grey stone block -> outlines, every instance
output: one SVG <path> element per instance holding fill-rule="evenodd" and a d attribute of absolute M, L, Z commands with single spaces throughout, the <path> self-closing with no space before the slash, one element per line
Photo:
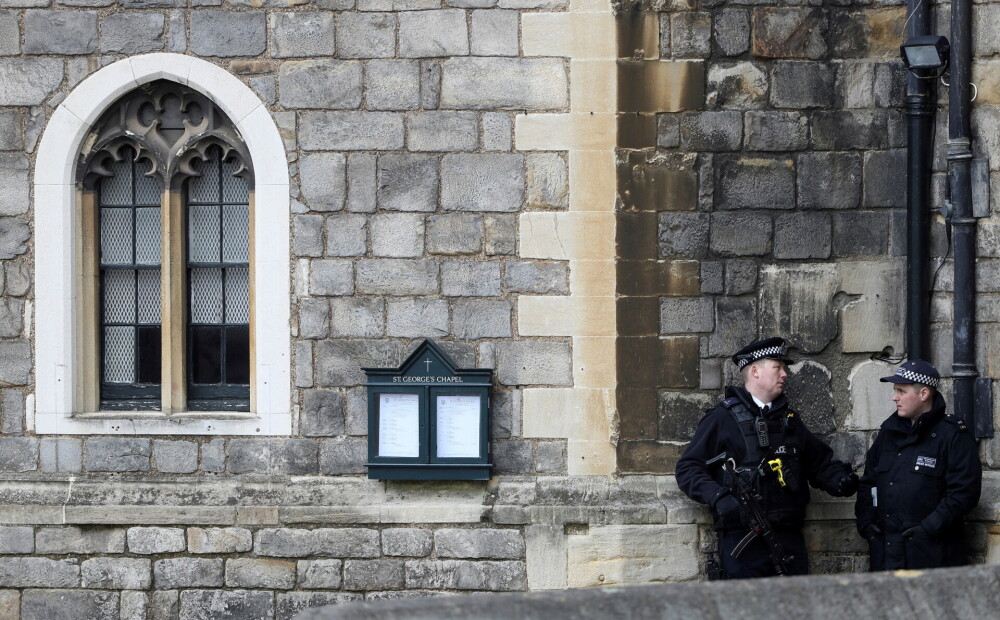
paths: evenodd
<path fill-rule="evenodd" d="M 24 395 L 20 390 L 4 390 L 2 396 L 2 403 L 3 417 L 2 430 L 4 435 L 19 435 L 23 434 L 24 428 L 24 420 L 25 412 Z"/>
<path fill-rule="evenodd" d="M 716 181 L 718 194 L 717 207 L 722 210 L 767 209 L 792 209 L 795 205 L 795 172 L 793 160 L 784 158 L 746 157 L 734 157 L 721 160 Z"/>
<path fill-rule="evenodd" d="M 399 13 L 399 56 L 406 58 L 443 57 L 469 55 L 469 40 L 465 11 L 458 9 L 442 9 L 436 10 Z"/>
<path fill-rule="evenodd" d="M 368 414 L 366 388 L 354 388 L 346 390 L 346 397 L 347 435 L 368 435 Z"/>
<path fill-rule="evenodd" d="M 323 255 L 324 246 L 323 237 L 324 217 L 319 215 L 298 215 L 293 217 L 293 252 L 298 256 L 318 257 Z"/>
<path fill-rule="evenodd" d="M 505 10 L 474 10 L 471 17 L 471 53 L 475 56 L 519 56 L 519 15 L 517 11 Z"/>
<path fill-rule="evenodd" d="M 479 133 L 477 115 L 472 112 L 449 111 L 414 112 L 407 117 L 407 143 L 411 151 L 473 151 L 478 147 Z"/>
<path fill-rule="evenodd" d="M 353 212 L 366 213 L 376 211 L 376 158 L 375 154 L 359 153 L 350 153 L 348 157 L 348 188 L 347 209 Z"/>
<path fill-rule="evenodd" d="M 658 228 L 659 252 L 660 256 L 664 257 L 703 258 L 707 252 L 709 244 L 709 230 L 710 216 L 706 213 L 664 212 L 659 214 Z"/>
<path fill-rule="evenodd" d="M 256 532 L 254 536 L 254 551 L 256 555 L 268 557 L 306 557 L 314 554 L 315 530 L 279 528 L 265 528 Z"/>
<path fill-rule="evenodd" d="M 682 334 L 704 332 L 711 332 L 714 327 L 714 307 L 712 298 L 706 297 L 692 298 L 666 297 L 660 299 L 660 334 Z"/>
<path fill-rule="evenodd" d="M 516 530 L 443 528 L 436 531 L 434 535 L 436 555 L 441 558 L 482 559 L 519 559 L 525 556 L 525 542 L 520 532 Z"/>
<path fill-rule="evenodd" d="M 442 300 L 415 298 L 389 299 L 386 308 L 386 334 L 391 337 L 400 337 L 409 339 L 422 337 L 440 338 L 449 334 L 449 310 L 447 300 Z"/>
<path fill-rule="evenodd" d="M 328 337 L 330 330 L 330 308 L 329 301 L 325 299 L 306 298 L 300 300 L 298 312 L 298 337 L 313 339 Z"/>
<path fill-rule="evenodd" d="M 441 91 L 441 82 L 442 68 L 440 62 L 436 61 L 420 61 L 420 77 L 421 81 L 420 88 L 421 94 L 420 107 L 426 110 L 430 110 L 439 108 Z"/>
<path fill-rule="evenodd" d="M 478 214 L 444 214 L 428 216 L 426 223 L 426 248 L 429 253 L 451 255 L 479 253 L 483 247 L 483 216 Z"/>
<path fill-rule="evenodd" d="M 384 320 L 384 311 L 385 303 L 382 299 L 348 297 L 331 300 L 331 305 L 333 313 L 331 335 L 335 337 L 379 337 L 385 334 Z"/>
<path fill-rule="evenodd" d="M 432 260 L 378 259 L 364 259 L 357 262 L 357 291 L 363 294 L 416 295 L 437 293 L 438 287 L 438 263 Z"/>
<path fill-rule="evenodd" d="M 294 57 L 331 56 L 335 54 L 335 33 L 334 14 L 326 12 L 274 12 L 269 15 L 273 47 L 272 55 L 277 58 Z"/>
<path fill-rule="evenodd" d="M 568 168 L 565 160 L 557 154 L 551 153 L 542 153 L 538 154 L 528 154 L 525 159 L 526 169 L 527 201 L 530 208 L 564 208 L 568 206 L 569 193 L 568 178 Z"/>
<path fill-rule="evenodd" d="M 424 219 L 422 215 L 406 213 L 383 213 L 370 216 L 369 223 L 372 255 L 378 257 L 405 258 L 416 258 L 422 256 L 424 252 Z"/>
<path fill-rule="evenodd" d="M 670 17 L 671 45 L 672 56 L 679 58 L 700 58 L 708 56 L 711 49 L 712 22 L 711 13 L 686 11 L 672 14 Z"/>
<path fill-rule="evenodd" d="M 180 10 L 175 10 L 170 12 L 168 48 L 169 52 L 182 53 L 186 51 L 188 45 L 185 13 Z"/>
<path fill-rule="evenodd" d="M 747 9 L 732 8 L 730 9 L 723 9 L 715 13 L 713 24 L 714 38 L 717 50 L 724 56 L 737 56 L 749 51 L 750 21 Z"/>
<path fill-rule="evenodd" d="M 691 439 L 698 423 L 702 418 L 706 409 L 714 405 L 716 401 L 713 396 L 701 394 L 691 394 L 676 392 L 661 392 L 658 399 L 657 410 L 658 415 L 657 426 L 657 436 L 658 440 L 681 441 L 687 441 Z"/>
<path fill-rule="evenodd" d="M 871 152 L 865 153 L 863 168 L 864 191 L 863 196 L 863 205 L 867 207 L 901 207 L 905 205 L 905 186 L 900 180 L 905 179 L 906 161 L 906 150 L 895 150 Z"/>
<path fill-rule="evenodd" d="M 730 356 L 748 343 L 754 341 L 757 333 L 756 328 L 757 321 L 756 310 L 756 305 L 753 299 L 741 298 L 719 298 L 716 302 L 716 328 L 709 340 L 709 356 Z"/>
<path fill-rule="evenodd" d="M 797 403 L 811 403 L 808 407 L 803 408 L 801 414 L 803 422 L 809 429 L 819 435 L 823 435 L 834 432 L 836 428 L 836 423 L 834 417 L 834 402 L 831 386 L 831 374 L 829 370 L 818 363 L 813 361 L 805 361 L 795 373 L 790 374 L 787 381 L 786 392 L 790 402 Z"/>
<path fill-rule="evenodd" d="M 340 214 L 327 217 L 327 236 L 326 255 L 343 257 L 350 256 L 363 256 L 367 250 L 367 217 L 360 214 Z"/>
<path fill-rule="evenodd" d="M 80 578 L 80 568 L 76 559 L 55 560 L 46 558 L 26 557 L 1 557 L 0 562 L 0 587 L 9 588 L 74 588 L 79 586 Z"/>
<path fill-rule="evenodd" d="M 324 259 L 311 261 L 311 271 L 309 289 L 312 294 L 326 296 L 350 295 L 355 292 L 354 277 L 354 263 L 349 260 Z"/>
<path fill-rule="evenodd" d="M 368 452 L 367 439 L 363 437 L 344 437 L 324 441 L 321 446 L 320 453 L 320 471 L 325 475 L 360 474 L 368 472 L 365 464 L 368 459 Z"/>
<path fill-rule="evenodd" d="M 150 471 L 151 443 L 149 439 L 125 437 L 92 437 L 85 440 L 86 466 L 87 471 L 104 471 L 115 472 L 138 471 Z"/>
<path fill-rule="evenodd" d="M 881 256 L 887 252 L 889 225 L 888 214 L 881 212 L 846 212 L 834 214 L 833 223 L 833 252 L 836 257 L 871 256 Z"/>
<path fill-rule="evenodd" d="M 303 401 L 301 417 L 301 431 L 304 436 L 335 436 L 344 434 L 344 423 L 343 400 L 342 395 L 336 391 L 326 390 L 304 390 L 303 395 Z"/>
<path fill-rule="evenodd" d="M 223 558 L 172 558 L 158 560 L 153 563 L 154 586 L 157 590 L 180 588 L 219 587 L 224 586 L 223 573 Z"/>
<path fill-rule="evenodd" d="M 25 54 L 59 54 L 66 55 L 89 54 L 98 50 L 97 11 L 36 10 L 27 12 L 24 17 L 24 44 L 23 49 Z"/>
<path fill-rule="evenodd" d="M 316 440 L 300 439 L 248 439 L 238 438 L 230 440 L 228 462 L 228 468 L 231 473 L 259 473 L 300 475 L 316 473 L 318 448 Z"/>
<path fill-rule="evenodd" d="M 256 57 L 266 50 L 266 25 L 264 12 L 256 11 L 209 11 L 195 11 L 190 14 L 190 23 L 191 51 L 200 56 L 216 56 L 220 57 L 243 56 Z"/>
<path fill-rule="evenodd" d="M 822 259 L 829 258 L 831 249 L 831 223 L 829 215 L 820 213 L 790 213 L 778 216 L 775 221 L 774 238 L 774 257 L 780 259 L 802 259 L 817 258 Z"/>
<path fill-rule="evenodd" d="M 0 554 L 6 555 L 19 554 L 31 554 L 34 550 L 34 531 L 32 527 L 26 526 L 4 526 L 0 528 Z"/>
<path fill-rule="evenodd" d="M 770 98 L 772 104 L 778 108 L 819 108 L 833 106 L 836 94 L 836 67 L 827 63 L 804 61 L 778 61 L 773 65 Z"/>
<path fill-rule="evenodd" d="M 514 261 L 507 261 L 504 268 L 503 285 L 506 291 L 518 293 L 543 294 L 564 294 L 569 292 L 569 280 L 568 265 L 562 262 Z"/>
<path fill-rule="evenodd" d="M 567 469 L 567 447 L 565 441 L 541 441 L 536 443 L 535 450 L 535 463 L 534 472 L 542 474 L 565 474 Z"/>
<path fill-rule="evenodd" d="M 362 528 L 323 528 L 314 530 L 315 540 L 315 554 L 328 557 L 359 558 L 374 558 L 380 556 L 379 534 L 378 530 Z"/>
<path fill-rule="evenodd" d="M 856 153 L 821 153 L 816 152 L 800 154 L 797 159 L 797 183 L 799 206 L 803 209 L 855 209 L 860 202 L 862 172 L 861 161 Z"/>
<path fill-rule="evenodd" d="M 227 587 L 244 588 L 290 589 L 295 586 L 296 574 L 296 562 L 287 560 L 248 558 L 232 558 L 226 560 L 225 569 L 225 582 Z"/>
<path fill-rule="evenodd" d="M 434 536 L 431 531 L 417 528 L 388 528 L 382 531 L 382 537 L 383 553 L 388 556 L 419 557 L 427 556 L 432 550 Z"/>
<path fill-rule="evenodd" d="M 102 53 L 121 54 L 135 54 L 162 51 L 164 47 L 164 28 L 165 22 L 163 14 L 150 12 L 140 12 L 138 13 L 118 13 L 109 15 L 104 18 L 101 29 L 100 46 Z"/>
<path fill-rule="evenodd" d="M 395 56 L 396 46 L 396 34 L 397 16 L 389 13 L 342 13 L 338 19 L 337 53 L 341 58 L 389 58 Z"/>
<path fill-rule="evenodd" d="M 48 620 L 78 620 L 82 618 L 97 620 L 111 620 L 119 618 L 118 609 L 119 596 L 117 592 L 93 590 L 25 590 L 21 598 L 21 617 L 25 620 L 41 619 Z"/>
<path fill-rule="evenodd" d="M 94 589 L 133 590 L 145 590 L 149 588 L 152 580 L 150 560 L 135 558 L 104 558 L 93 558 L 83 561 L 81 565 L 82 587 Z"/>
<path fill-rule="evenodd" d="M 316 346 L 317 368 L 317 385 L 333 387 L 359 385 L 365 382 L 365 376 L 360 367 L 397 367 L 402 360 L 402 345 L 396 341 L 364 340 L 354 341 L 337 340 L 318 342 Z"/>
<path fill-rule="evenodd" d="M 517 250 L 517 223 L 514 215 L 490 214 L 484 216 L 484 232 L 485 236 L 484 251 L 488 256 L 507 255 L 514 255 Z"/>
<path fill-rule="evenodd" d="M 441 204 L 443 209 L 454 211 L 478 211 L 511 212 L 521 208 L 525 198 L 524 156 L 509 154 L 448 154 L 443 157 L 441 179 Z"/>
<path fill-rule="evenodd" d="M 119 620 L 146 620 L 148 611 L 148 598 L 146 592 L 132 591 L 120 592 L 120 607 L 119 611 L 120 615 Z"/>
<path fill-rule="evenodd" d="M 0 55 L 18 55 L 20 52 L 20 33 L 18 21 L 18 14 L 12 11 L 0 11 Z"/>
<path fill-rule="evenodd" d="M 299 617 L 300 612 L 308 609 L 354 602 L 363 600 L 363 595 L 359 593 L 327 592 L 287 592 L 289 593 L 278 593 L 275 620 L 292 620 Z"/>
<path fill-rule="evenodd" d="M 217 438 L 201 445 L 201 470 L 207 472 L 220 473 L 224 471 L 225 463 L 225 439 L 221 438 Z"/>
<path fill-rule="evenodd" d="M 185 550 L 186 539 L 184 529 L 180 528 L 154 527 L 134 527 L 128 529 L 126 536 L 129 551 L 135 554 L 146 555 L 181 552 Z"/>
<path fill-rule="evenodd" d="M 212 620 L 220 617 L 216 610 L 225 610 L 226 616 L 234 619 L 273 618 L 275 613 L 274 596 L 273 592 L 249 590 L 188 590 L 180 593 L 179 620 Z"/>
<path fill-rule="evenodd" d="M 501 109 L 545 110 L 566 108 L 568 100 L 568 78 L 565 65 L 561 59 L 480 57 L 460 58 L 451 57 L 443 61 L 441 75 L 441 96 L 440 107 L 448 109 L 477 109 L 494 111 Z"/>
<path fill-rule="evenodd" d="M 29 163 L 26 157 L 20 153 L 0 153 L 0 215 L 20 215 L 27 211 L 29 203 L 29 188 L 28 183 Z"/>
<path fill-rule="evenodd" d="M 799 58 L 820 59 L 826 55 L 828 49 L 826 43 L 828 16 L 824 11 L 813 8 L 769 8 L 755 9 L 753 13 L 753 52 L 756 56 L 775 58 Z"/>
<path fill-rule="evenodd" d="M 62 59 L 52 58 L 0 58 L 0 105 L 11 106 L 39 105 L 52 94 L 63 80 L 64 68 Z M 0 248 L 7 244 L 3 243 Z"/>
<path fill-rule="evenodd" d="M 433 211 L 437 208 L 438 190 L 438 162 L 436 156 L 411 154 L 387 154 L 378 158 L 378 204 L 382 209 L 401 211 Z"/>
<path fill-rule="evenodd" d="M 712 214 L 712 222 L 710 244 L 712 251 L 723 256 L 758 256 L 768 254 L 771 250 L 772 221 L 769 215 L 760 213 L 744 212 L 718 213 Z"/>
<path fill-rule="evenodd" d="M 511 302 L 504 300 L 470 300 L 456 300 L 453 309 L 453 333 L 456 338 L 468 340 L 477 340 L 483 338 L 503 338 L 512 336 L 511 317 Z"/>
<path fill-rule="evenodd" d="M 253 547 L 252 533 L 247 529 L 235 527 L 229 528 L 210 528 L 192 527 L 187 529 L 187 547 L 189 552 L 195 554 L 224 554 L 249 552 Z"/>
<path fill-rule="evenodd" d="M 7 338 L 15 338 L 22 335 L 23 323 L 24 302 L 16 299 L 4 299 L 0 301 L 0 337 Z"/>
<path fill-rule="evenodd" d="M 742 117 L 739 111 L 707 111 L 686 113 L 681 116 L 680 125 L 681 144 L 686 149 L 696 151 L 730 151 L 739 150 L 742 142 Z"/>
<path fill-rule="evenodd" d="M 745 145 L 748 150 L 761 151 L 781 151 L 802 150 L 806 148 L 808 143 L 808 118 L 797 112 L 759 111 L 761 112 L 747 112 L 745 116 Z"/>
<path fill-rule="evenodd" d="M 337 153 L 303 153 L 299 159 L 300 179 L 300 186 L 303 197 L 312 211 L 338 211 L 343 209 L 346 191 L 345 174 L 346 167 L 344 155 Z"/>
<path fill-rule="evenodd" d="M 348 560 L 344 562 L 344 573 L 343 586 L 345 590 L 384 590 L 399 589 L 404 587 L 404 564 L 402 560 L 380 559 L 378 560 Z"/>
<path fill-rule="evenodd" d="M 491 412 L 490 427 L 491 437 L 495 439 L 504 439 L 520 435 L 520 411 L 515 411 L 515 404 L 519 410 L 520 402 L 518 393 L 511 391 L 494 391 L 491 400 Z"/>
<path fill-rule="evenodd" d="M 277 79 L 273 76 L 257 76 L 250 77 L 248 81 L 249 85 L 262 100 L 266 105 L 271 106 L 277 102 L 278 92 Z"/>
<path fill-rule="evenodd" d="M 27 241 L 30 236 L 30 230 L 25 222 L 14 218 L 0 217 L 0 259 L 11 259 L 27 251 Z"/>
<path fill-rule="evenodd" d="M 494 463 L 494 473 L 500 475 L 514 474 L 518 475 L 531 473 L 533 468 L 532 461 L 532 446 L 530 441 L 504 441 L 493 443 Z"/>
<path fill-rule="evenodd" d="M 420 69 L 419 62 L 406 60 L 374 60 L 366 63 L 365 72 L 365 107 L 370 110 L 413 110 L 420 106 Z"/>
<path fill-rule="evenodd" d="M 311 111 L 302 113 L 300 123 L 300 145 L 305 150 L 351 151 L 355 150 L 397 150 L 403 148 L 404 141 L 403 120 L 401 115 L 388 112 L 339 111 L 335 112 Z"/>
<path fill-rule="evenodd" d="M 572 385 L 571 352 L 567 343 L 555 341 L 523 340 L 498 342 L 496 346 L 496 375 L 501 384 L 508 385 Z"/>
<path fill-rule="evenodd" d="M 150 593 L 150 612 L 151 620 L 174 620 L 178 618 L 179 614 L 179 593 L 176 589 L 171 591 L 154 591 Z"/>
<path fill-rule="evenodd" d="M 312 59 L 297 61 L 287 61 L 282 64 L 278 72 L 279 86 L 279 102 L 286 108 L 356 109 L 360 106 L 362 99 L 362 63 L 353 60 Z"/>
<path fill-rule="evenodd" d="M 701 292 L 704 294 L 718 294 L 724 292 L 724 263 L 716 261 L 703 261 L 700 266 Z"/>
<path fill-rule="evenodd" d="M 725 286 L 725 294 L 730 295 L 741 295 L 754 292 L 757 284 L 758 268 L 756 262 L 752 260 L 734 259 L 726 261 L 725 266 L 726 277 Z"/>
<path fill-rule="evenodd" d="M 500 263 L 489 262 L 448 261 L 441 266 L 442 294 L 451 297 L 467 297 L 498 296 L 501 290 L 500 285 Z"/>
<path fill-rule="evenodd" d="M 727 63 L 717 63 L 709 67 L 706 86 L 706 102 L 713 107 L 738 109 L 757 108 L 766 105 L 769 91 L 768 75 L 762 66 L 748 61 Z"/>
<path fill-rule="evenodd" d="M 30 342 L 23 340 L 2 340 L 0 344 L 0 385 L 27 385 L 30 377 L 32 354 Z M 12 447 L 19 444 L 11 444 Z"/>
<path fill-rule="evenodd" d="M 508 114 L 500 112 L 485 112 L 481 117 L 482 133 L 482 147 L 484 151 L 511 151 L 513 138 L 513 129 L 511 119 Z"/>
<path fill-rule="evenodd" d="M 82 443 L 79 439 L 59 437 L 57 438 L 41 438 L 40 443 L 40 469 L 44 472 L 80 472 L 82 467 Z"/>
<path fill-rule="evenodd" d="M 657 114 L 657 146 L 664 148 L 673 148 L 680 145 L 680 124 L 679 115 L 673 114 Z"/>
<path fill-rule="evenodd" d="M 515 561 L 481 562 L 462 560 L 419 560 L 406 562 L 406 583 L 409 588 L 470 590 L 509 591 L 519 591 L 528 588 L 524 562 Z"/>
<path fill-rule="evenodd" d="M 22 263 L 7 263 L 5 271 L 6 279 L 6 295 L 15 297 L 27 295 L 30 292 L 32 283 L 32 274 L 30 266 Z"/>
<path fill-rule="evenodd" d="M 881 110 L 821 110 L 812 115 L 811 142 L 813 148 L 819 150 L 882 149 L 888 147 L 887 113 Z"/>
<path fill-rule="evenodd" d="M 157 471 L 168 473 L 194 473 L 198 467 L 198 444 L 191 441 L 178 441 L 156 440 L 153 445 L 153 452 L 156 463 Z"/>
<path fill-rule="evenodd" d="M 41 528 L 37 531 L 35 545 L 37 554 L 98 554 L 121 553 L 125 550 L 125 530 L 121 528 L 100 527 L 86 528 L 69 526 L 67 527 L 49 527 Z"/>
<path fill-rule="evenodd" d="M 342 581 L 341 571 L 343 562 L 339 560 L 326 560 L 298 560 L 297 565 L 297 584 L 300 589 L 314 589 L 335 590 L 340 589 Z"/>
<path fill-rule="evenodd" d="M 875 71 L 873 90 L 876 107 L 896 107 L 903 100 L 906 90 L 906 72 L 902 63 L 897 60 L 896 62 L 876 63 L 874 67 Z"/>
<path fill-rule="evenodd" d="M 0 110 L 0 150 L 9 150 L 11 151 L 23 149 L 24 145 L 22 134 L 24 124 L 23 119 L 23 111 L 16 109 L 9 109 L 5 110 Z M 14 16 L 14 24 L 16 29 L 16 16 Z M 9 15 L 13 15 L 12 13 L 4 12 Z"/>

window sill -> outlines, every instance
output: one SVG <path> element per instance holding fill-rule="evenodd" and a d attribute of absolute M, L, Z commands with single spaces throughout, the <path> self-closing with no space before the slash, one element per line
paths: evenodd
<path fill-rule="evenodd" d="M 291 434 L 291 417 L 288 413 L 265 414 L 225 411 L 216 412 L 206 411 L 185 412 L 168 416 L 156 412 L 124 411 L 105 411 L 71 415 L 37 413 L 32 421 L 36 434 L 51 434 L 82 435 L 86 434 L 107 435 L 208 435 L 281 436 Z"/>

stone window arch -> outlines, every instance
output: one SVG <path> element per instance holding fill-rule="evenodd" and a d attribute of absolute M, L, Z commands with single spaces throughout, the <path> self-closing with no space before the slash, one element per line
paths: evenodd
<path fill-rule="evenodd" d="M 115 62 L 81 83 L 54 112 L 40 144 L 35 168 L 36 302 L 36 432 L 43 433 L 287 434 L 291 433 L 288 228 L 288 171 L 278 131 L 260 100 L 235 77 L 206 61 L 174 54 L 150 54 Z"/>

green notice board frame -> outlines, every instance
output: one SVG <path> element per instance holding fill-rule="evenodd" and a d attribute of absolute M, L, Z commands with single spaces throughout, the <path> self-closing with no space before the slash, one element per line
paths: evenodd
<path fill-rule="evenodd" d="M 490 445 L 490 401 L 493 369 L 458 369 L 449 356 L 428 338 L 397 368 L 363 368 L 367 378 L 369 436 L 368 441 L 368 478 L 373 479 L 400 480 L 488 480 L 492 469 Z"/>

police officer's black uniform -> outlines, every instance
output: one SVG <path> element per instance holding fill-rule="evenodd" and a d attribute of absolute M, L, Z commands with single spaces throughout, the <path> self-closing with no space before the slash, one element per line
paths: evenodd
<path fill-rule="evenodd" d="M 981 468 L 975 441 L 963 422 L 946 414 L 945 402 L 940 394 L 935 394 L 931 410 L 919 416 L 914 423 L 894 413 L 882 424 L 874 443 L 869 450 L 856 504 L 858 531 L 869 541 L 871 570 L 917 569 L 960 565 L 967 562 L 963 533 L 962 520 L 978 503 L 981 487 Z M 936 384 L 937 372 L 928 364 L 922 362 L 927 368 L 928 379 Z M 899 368 L 903 370 L 916 362 L 908 362 Z"/>
<path fill-rule="evenodd" d="M 745 479 L 750 479 L 761 495 L 763 508 L 786 554 L 795 557 L 786 571 L 789 575 L 808 573 L 808 559 L 801 531 L 810 494 L 807 483 L 838 496 L 850 496 L 857 487 L 857 478 L 847 464 L 833 459 L 832 450 L 808 430 L 797 413 L 791 409 L 784 395 L 777 396 L 766 413 L 762 412 L 745 388 L 727 387 L 725 400 L 707 412 L 697 427 L 694 437 L 676 466 L 676 480 L 681 490 L 691 498 L 711 507 L 719 542 L 720 559 L 727 579 L 776 575 L 766 542 L 759 537 L 743 550 L 738 558 L 732 558 L 733 549 L 747 533 L 744 511 L 731 495 L 732 484 L 717 457 L 723 453 L 735 461 Z M 733 358 L 742 369 L 737 357 L 751 355 L 750 361 L 767 358 L 790 362 L 785 356 L 783 339 L 771 338 L 748 345 Z M 768 446 L 762 447 L 758 436 L 759 420 L 766 422 Z M 780 458 L 785 485 L 766 462 Z M 754 356 L 755 351 L 774 351 L 777 347 L 781 352 Z"/>

